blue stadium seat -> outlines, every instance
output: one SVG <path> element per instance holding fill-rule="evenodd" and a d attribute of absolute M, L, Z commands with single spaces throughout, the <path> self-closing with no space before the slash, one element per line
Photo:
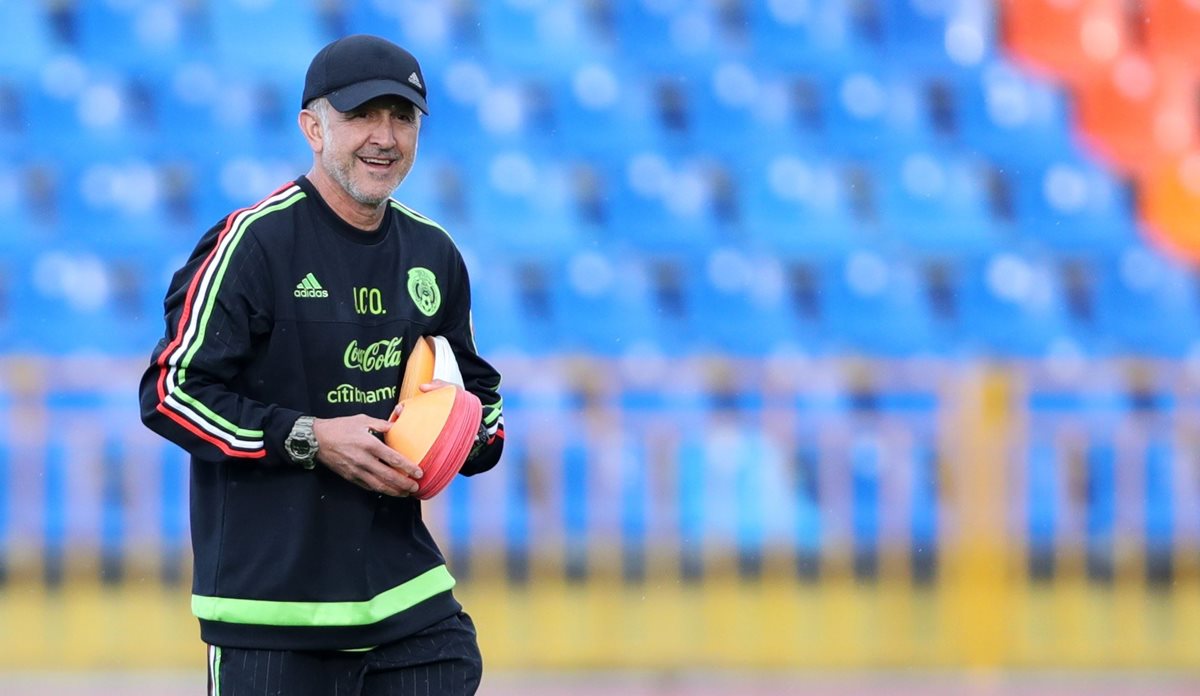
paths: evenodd
<path fill-rule="evenodd" d="M 71 58 L 59 58 L 48 70 L 56 74 L 48 89 L 46 80 L 29 81 L 18 86 L 25 114 L 24 127 L 25 134 L 32 140 L 41 144 L 40 153 L 48 151 L 55 154 L 59 151 L 73 149 L 83 140 L 78 113 L 80 96 L 90 76 L 86 64 Z M 112 114 L 113 105 L 109 103 L 108 115 Z"/>
<path fill-rule="evenodd" d="M 460 170 L 452 160 L 437 153 L 431 153 L 423 148 L 418 161 L 392 196 L 404 205 L 443 226 L 459 244 L 473 244 L 474 239 L 465 229 L 465 202 L 460 197 L 459 187 L 465 187 Z"/>
<path fill-rule="evenodd" d="M 207 19 L 211 29 L 213 58 L 218 64 L 234 68 L 244 74 L 273 75 L 279 79 L 298 86 L 303 84 L 304 76 L 310 61 L 320 48 L 335 37 L 329 35 L 318 11 L 318 3 L 277 0 L 227 0 L 206 4 Z"/>
<path fill-rule="evenodd" d="M 748 255 L 729 247 L 721 247 L 695 259 L 690 265 L 684 286 L 689 326 L 685 329 L 696 349 L 708 353 L 753 357 L 804 350 L 813 352 L 801 334 L 799 322 L 789 301 L 787 278 L 783 266 L 774 259 Z"/>
<path fill-rule="evenodd" d="M 549 306 L 531 306 L 524 292 L 519 264 L 510 258 L 494 256 L 479 257 L 474 265 L 468 265 L 472 283 L 472 316 L 479 350 L 487 354 L 509 354 L 543 356 L 555 354 L 562 342 Z"/>
<path fill-rule="evenodd" d="M 548 86 L 556 125 L 555 142 L 566 153 L 609 158 L 658 146 L 655 134 L 653 95 L 649 83 L 641 73 L 611 64 L 592 63 L 581 67 L 564 79 L 551 81 Z"/>
<path fill-rule="evenodd" d="M 630 353 L 653 352 L 676 353 L 680 326 L 673 334 L 660 309 L 654 305 L 650 278 L 647 271 L 636 256 L 628 257 L 582 250 L 563 262 L 551 267 L 552 311 L 561 330 L 563 350 L 573 353 L 616 357 Z"/>
<path fill-rule="evenodd" d="M 104 256 L 70 244 L 64 251 L 24 252 L 13 276 L 14 326 L 10 349 L 16 352 L 61 355 L 84 352 L 121 355 L 138 354 L 149 347 L 146 337 L 149 327 L 158 328 L 136 312 L 126 312 L 115 303 L 118 289 Z"/>
<path fill-rule="evenodd" d="M 159 170 L 152 162 L 135 157 L 117 161 L 94 160 L 69 165 L 62 170 L 62 194 L 60 208 L 64 232 L 72 239 L 85 243 L 100 240 L 109 245 L 144 243 L 148 252 L 172 229 L 174 222 L 167 208 Z"/>
<path fill-rule="evenodd" d="M 583 0 L 568 0 L 556 2 L 525 2 L 517 0 L 498 0 L 479 4 L 479 27 L 482 56 L 488 64 L 513 74 L 536 75 L 543 77 L 563 77 L 586 64 L 611 59 L 613 52 L 604 45 L 586 4 Z M 636 1 L 622 4 L 635 5 Z"/>
<path fill-rule="evenodd" d="M 874 57 L 878 55 L 878 37 L 871 37 L 867 26 L 854 15 L 854 0 L 832 0 L 825 2 L 810 2 L 806 0 L 749 0 L 748 5 L 749 33 L 755 62 L 786 70 L 810 70 L 851 63 L 863 56 Z"/>
<path fill-rule="evenodd" d="M 843 258 L 830 261 L 825 275 L 826 281 L 823 297 L 825 323 L 836 341 L 835 348 L 859 354 L 887 356 L 907 356 L 937 353 L 943 347 L 944 339 L 934 319 L 922 285 L 914 267 L 905 259 L 886 254 L 880 249 L 865 248 L 852 252 Z"/>
<path fill-rule="evenodd" d="M 885 158 L 876 165 L 874 180 L 879 183 L 878 206 L 881 230 L 888 238 L 919 254 L 976 254 L 997 248 L 1003 240 L 1001 225 L 992 213 L 982 163 L 945 148 L 924 150 L 912 150 Z"/>
<path fill-rule="evenodd" d="M 428 104 L 430 113 L 422 118 L 421 137 L 421 152 L 436 152 L 441 155 L 468 156 L 490 146 L 492 139 L 480 119 L 480 112 L 493 106 L 483 101 L 493 87 L 495 79 L 482 63 L 464 59 L 447 68 L 425 68 L 425 77 L 429 87 Z M 510 115 L 510 119 L 520 119 L 520 103 L 495 108 L 507 108 L 518 113 Z"/>
<path fill-rule="evenodd" d="M 863 229 L 856 219 L 846 187 L 845 176 L 837 162 L 819 154 L 782 151 L 741 161 L 745 168 L 733 171 L 740 185 L 740 202 L 743 221 L 750 238 L 772 252 L 787 257 L 826 257 L 844 254 L 863 243 Z"/>
<path fill-rule="evenodd" d="M 604 236 L 606 242 L 652 253 L 694 253 L 711 248 L 720 239 L 714 206 L 712 180 L 705 161 L 673 158 L 662 152 L 644 151 L 622 160 L 607 162 L 601 170 L 606 190 L 608 208 Z"/>
<path fill-rule="evenodd" d="M 954 92 L 962 145 L 993 158 L 1007 168 L 1020 169 L 1028 162 L 1037 162 L 1074 152 L 1073 115 L 1069 94 L 1048 81 L 1029 74 L 1004 58 L 991 58 L 976 71 L 965 72 L 949 82 Z"/>
<path fill-rule="evenodd" d="M 32 244 L 36 238 L 33 234 L 33 230 L 38 221 L 27 203 L 26 188 L 29 182 L 25 179 L 26 168 L 15 160 L 10 160 L 0 157 L 0 250 L 6 254 Z"/>
<path fill-rule="evenodd" d="M 962 259 L 959 263 L 955 289 L 960 309 L 960 339 L 967 349 L 980 354 L 1007 357 L 1039 357 L 1075 339 L 1068 317 L 1059 280 L 1046 259 L 1010 251 L 1000 251 L 983 257 Z"/>
<path fill-rule="evenodd" d="M 688 149 L 731 160 L 801 149 L 808 150 L 824 147 L 823 140 L 812 124 L 806 124 L 803 115 L 798 113 L 800 97 L 793 93 L 800 89 L 789 81 L 789 76 L 773 73 L 749 62 L 728 61 L 683 83 L 686 108 Z"/>
<path fill-rule="evenodd" d="M 1101 339 L 1111 342 L 1112 347 L 1122 353 L 1146 356 L 1181 358 L 1194 353 L 1200 346 L 1200 283 L 1195 272 L 1183 264 L 1147 247 L 1136 246 L 1098 261 L 1096 271 L 1096 318 Z"/>
<path fill-rule="evenodd" d="M 489 149 L 472 155 L 468 161 L 474 164 L 465 175 L 468 179 L 466 189 L 474 240 L 483 248 L 532 257 L 562 259 L 581 246 L 582 238 L 577 222 L 574 195 L 568 164 L 536 150 L 506 149 Z"/>
<path fill-rule="evenodd" d="M 478 3 L 432 2 L 425 0 L 357 0 L 344 4 L 343 19 L 346 34 L 375 34 L 396 42 L 411 52 L 419 61 L 427 77 L 432 72 L 463 58 L 481 59 L 480 51 L 471 34 L 477 30 L 479 19 L 475 14 Z"/>
<path fill-rule="evenodd" d="M 937 137 L 923 104 L 922 81 L 889 66 L 878 66 L 860 60 L 841 71 L 827 73 L 817 79 L 823 115 L 822 129 L 827 147 L 835 154 L 867 160 L 885 157 L 897 151 L 933 146 Z"/>
<path fill-rule="evenodd" d="M 615 53 L 639 68 L 652 72 L 667 71 L 685 75 L 712 65 L 726 48 L 723 33 L 716 10 L 716 3 L 669 0 L 665 2 L 652 0 L 629 0 L 610 4 L 615 42 Z"/>
<path fill-rule="evenodd" d="M 3 38 L 0 42 L 0 73 L 9 76 L 26 78 L 35 76 L 43 70 L 53 52 L 59 48 L 52 34 L 46 3 L 12 0 L 0 3 L 0 25 L 3 29 Z"/>
<path fill-rule="evenodd" d="M 997 10 L 994 3 L 984 0 L 892 0 L 874 4 L 878 8 L 885 55 L 892 61 L 902 61 L 907 65 L 923 69 L 969 69 L 993 54 L 997 47 L 995 32 Z"/>
<path fill-rule="evenodd" d="M 93 63 L 121 70 L 131 75 L 160 74 L 170 70 L 182 62 L 210 54 L 209 47 L 197 32 L 203 24 L 200 12 L 204 3 L 152 0 L 96 0 L 74 4 L 80 53 Z"/>
<path fill-rule="evenodd" d="M 141 110 L 149 107 L 136 96 L 126 75 L 110 69 L 99 69 L 66 54 L 53 60 L 46 69 L 54 78 L 28 82 L 23 85 L 21 96 L 25 114 L 24 133 L 31 143 L 37 143 L 36 153 L 40 156 L 78 160 L 94 157 L 128 156 L 132 153 L 144 154 L 153 151 L 157 139 L 147 120 L 150 116 Z"/>
<path fill-rule="evenodd" d="M 1092 255 L 1117 253 L 1138 239 L 1133 206 L 1133 194 L 1124 182 L 1086 156 L 1065 154 L 1057 157 L 1048 157 L 1041 161 L 1019 161 L 1026 155 L 1016 155 L 1017 162 L 999 160 L 1012 191 L 1014 221 L 1024 236 L 1058 252 L 1071 252 Z"/>
<path fill-rule="evenodd" d="M 190 62 L 165 75 L 148 79 L 146 83 L 154 95 L 155 118 L 162 132 L 151 155 L 183 157 L 201 164 L 246 154 L 278 156 L 283 153 L 307 152 L 307 147 L 298 129 L 297 120 L 301 87 L 299 82 L 289 83 L 270 75 L 254 75 L 250 72 L 206 62 Z"/>

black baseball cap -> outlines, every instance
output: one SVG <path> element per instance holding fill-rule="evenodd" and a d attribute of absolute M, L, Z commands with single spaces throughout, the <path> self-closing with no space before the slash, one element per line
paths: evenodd
<path fill-rule="evenodd" d="M 339 39 L 327 45 L 314 56 L 306 75 L 301 108 L 317 97 L 326 97 L 334 108 L 342 112 L 349 111 L 374 98 L 386 95 L 396 95 L 413 102 L 422 112 L 427 113 L 425 80 L 418 62 L 410 52 L 385 39 L 373 35 L 357 34 Z"/>

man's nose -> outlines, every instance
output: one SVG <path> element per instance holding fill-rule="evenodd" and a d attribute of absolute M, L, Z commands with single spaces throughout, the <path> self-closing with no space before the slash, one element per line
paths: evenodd
<path fill-rule="evenodd" d="M 372 143 L 385 148 L 389 148 L 395 145 L 396 139 L 391 118 L 385 117 L 376 121 L 370 135 Z"/>

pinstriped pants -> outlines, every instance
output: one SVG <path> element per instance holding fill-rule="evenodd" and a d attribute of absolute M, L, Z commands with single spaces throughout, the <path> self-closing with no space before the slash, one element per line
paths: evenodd
<path fill-rule="evenodd" d="M 258 650 L 209 646 L 208 695 L 213 696 L 469 696 L 475 694 L 481 681 L 482 663 L 473 622 L 464 611 L 400 641 L 363 652 Z"/>

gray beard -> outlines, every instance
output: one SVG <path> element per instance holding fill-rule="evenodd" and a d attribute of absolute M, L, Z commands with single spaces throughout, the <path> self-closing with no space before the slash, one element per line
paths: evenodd
<path fill-rule="evenodd" d="M 352 182 L 348 168 L 343 168 L 333 164 L 326 166 L 327 173 L 357 202 L 363 205 L 371 207 L 377 207 L 383 203 L 390 195 L 390 193 L 380 197 L 369 195 L 361 190 Z"/>

